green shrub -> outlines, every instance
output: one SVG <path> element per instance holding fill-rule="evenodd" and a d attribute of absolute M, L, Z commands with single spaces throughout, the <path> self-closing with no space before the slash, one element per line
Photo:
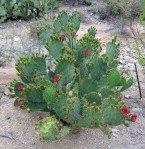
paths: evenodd
<path fill-rule="evenodd" d="M 145 0 L 141 0 L 141 7 L 140 20 L 141 24 L 145 26 Z"/>
<path fill-rule="evenodd" d="M 13 81 L 10 86 L 11 93 L 16 99 L 14 105 L 30 111 L 44 111 L 50 113 L 50 117 L 41 120 L 36 124 L 36 128 L 42 139 L 46 139 L 53 140 L 62 138 L 72 132 L 77 131 L 80 127 L 95 128 L 99 128 L 110 137 L 111 132 L 109 128 L 115 126 L 122 124 L 128 126 L 128 122 L 136 120 L 136 115 L 131 115 L 129 109 L 125 106 L 125 102 L 121 99 L 120 94 L 123 91 L 129 88 L 133 83 L 132 78 L 126 78 L 121 75 L 117 68 L 119 51 L 119 44 L 116 43 L 116 37 L 106 45 L 106 53 L 102 55 L 101 52 L 102 48 L 99 42 L 95 37 L 96 33 L 96 29 L 92 27 L 88 29 L 88 33 L 83 36 L 80 40 L 77 40 L 77 32 L 80 27 L 80 16 L 75 12 L 70 16 L 64 11 L 62 11 L 55 20 L 47 41 L 46 47 L 49 51 L 49 55 L 53 57 L 53 62 L 55 65 L 55 69 L 52 69 L 52 66 L 47 64 L 47 55 L 32 54 L 32 55 L 25 57 L 20 57 L 16 64 L 16 68 L 21 81 Z"/>
<path fill-rule="evenodd" d="M 78 4 L 91 5 L 92 4 L 91 0 L 60 0 L 64 3 L 69 3 L 70 4 L 71 3 L 73 5 Z"/>
<path fill-rule="evenodd" d="M 133 32 L 132 36 L 135 38 L 133 38 L 134 40 L 133 49 L 135 49 L 137 51 L 138 55 L 138 62 L 142 65 L 144 65 L 145 63 L 145 55 L 144 51 L 145 47 L 145 37 L 144 33 L 145 29 L 145 0 L 140 0 L 140 13 L 139 17 L 136 21 L 136 22 L 133 22 L 133 26 L 131 28 L 132 34 Z M 139 24 L 141 25 L 136 25 L 136 24 L 137 21 L 137 24 L 141 23 Z"/>
<path fill-rule="evenodd" d="M 6 61 L 7 62 L 9 59 L 10 55 L 9 51 L 5 51 L 7 50 L 2 47 L 0 47 L 0 67 L 4 65 Z"/>
<path fill-rule="evenodd" d="M 0 21 L 2 22 L 10 18 L 11 19 L 15 19 L 19 17 L 24 18 L 37 16 L 41 16 L 44 13 L 48 11 L 48 9 L 53 8 L 59 7 L 58 6 L 58 0 L 1 0 L 0 3 Z"/>
<path fill-rule="evenodd" d="M 140 0 L 97 0 L 97 3 L 101 3 L 100 8 L 97 8 L 99 13 L 101 17 L 102 18 L 106 18 L 111 16 L 115 17 L 117 16 L 121 16 L 125 18 L 128 18 L 138 16 L 140 13 Z"/>

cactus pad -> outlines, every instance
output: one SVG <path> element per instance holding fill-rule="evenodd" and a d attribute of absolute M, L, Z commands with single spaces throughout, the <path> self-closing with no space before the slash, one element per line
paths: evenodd
<path fill-rule="evenodd" d="M 59 122 L 54 116 L 52 117 L 45 118 L 41 120 L 38 122 L 37 122 L 36 126 L 36 130 L 37 130 L 39 134 L 41 139 L 46 140 L 56 140 L 61 138 L 69 134 L 70 132 L 70 128 L 62 125 L 61 122 Z"/>

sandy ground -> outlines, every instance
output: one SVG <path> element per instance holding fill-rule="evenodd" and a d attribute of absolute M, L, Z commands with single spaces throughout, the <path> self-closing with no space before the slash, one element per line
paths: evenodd
<path fill-rule="evenodd" d="M 102 135 L 104 134 L 98 130 L 84 129 L 82 129 L 79 133 L 75 134 L 72 134 L 63 139 L 59 141 L 50 141 L 52 142 L 46 141 L 44 142 L 39 140 L 39 139 L 34 129 L 34 125 L 40 117 L 46 116 L 46 114 L 40 113 L 28 113 L 25 111 L 21 111 L 13 107 L 13 100 L 5 96 L 1 99 L 0 112 L 0 119 L 1 117 L 0 126 L 0 149 L 110 149 L 144 149 L 145 145 L 145 119 L 143 116 L 139 116 L 138 120 L 137 122 L 132 124 L 131 127 L 127 128 L 121 126 L 113 129 L 114 134 L 111 140 L 108 140 L 106 136 Z"/>
<path fill-rule="evenodd" d="M 15 61 L 10 64 L 4 67 L 0 67 L 0 91 L 4 93 L 0 101 L 0 149 L 144 149 L 145 147 L 145 103 L 144 99 L 140 100 L 138 89 L 137 82 L 135 82 L 134 86 L 124 93 L 123 92 L 128 107 L 139 116 L 137 122 L 130 124 L 132 125 L 128 128 L 121 126 L 112 129 L 113 133 L 112 138 L 109 140 L 100 130 L 82 129 L 77 134 L 72 134 L 61 140 L 57 141 L 41 141 L 36 133 L 34 129 L 34 124 L 40 119 L 47 116 L 47 113 L 38 112 L 32 113 L 18 109 L 13 106 L 14 99 L 12 99 L 8 96 L 8 92 L 7 88 L 10 81 L 17 77 L 16 72 L 14 65 Z M 78 33 L 78 38 L 85 34 L 87 30 L 90 26 L 94 26 L 98 29 L 97 38 L 104 44 L 111 39 L 115 34 L 115 29 L 111 29 L 111 26 L 106 22 L 101 22 L 96 20 L 89 23 L 82 23 L 80 29 Z M 21 32 L 21 38 L 25 41 L 30 40 L 29 33 L 29 23 L 21 22 L 16 25 L 12 28 L 7 27 L 3 29 L 0 29 L 1 35 L 8 33 L 8 34 L 15 31 L 17 32 Z M 129 68 L 136 81 L 136 75 L 134 69 L 133 64 L 136 59 L 133 52 L 128 49 L 122 48 L 121 53 L 122 57 L 119 58 L 122 59 L 126 62 L 126 67 L 129 63 L 131 66 L 131 70 L 129 66 Z M 144 98 L 145 96 L 145 91 L 144 93 L 145 85 L 145 81 L 143 68 L 139 65 L 139 74 L 142 87 L 142 92 Z M 14 44 L 21 46 L 21 42 L 18 41 Z M 2 37 L 4 36 L 0 36 L 0 43 L 3 44 Z M 127 54 L 130 58 L 123 59 Z M 0 93 L 1 98 L 2 93 Z"/>

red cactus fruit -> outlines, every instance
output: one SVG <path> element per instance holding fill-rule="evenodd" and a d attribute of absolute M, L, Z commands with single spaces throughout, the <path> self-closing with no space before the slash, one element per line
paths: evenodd
<path fill-rule="evenodd" d="M 55 95 L 57 98 L 59 94 L 58 93 L 57 91 L 55 94 Z"/>
<path fill-rule="evenodd" d="M 18 86 L 18 90 L 23 90 L 23 88 L 24 88 L 22 84 L 21 84 L 19 85 Z"/>
<path fill-rule="evenodd" d="M 122 96 L 119 96 L 119 100 L 122 100 Z"/>
<path fill-rule="evenodd" d="M 20 109 L 25 110 L 25 108 L 23 107 Z"/>
<path fill-rule="evenodd" d="M 68 47 L 68 44 L 64 44 L 65 47 Z"/>
<path fill-rule="evenodd" d="M 39 36 L 40 34 L 40 32 L 36 32 L 36 35 Z"/>
<path fill-rule="evenodd" d="M 132 122 L 135 122 L 137 119 L 137 115 L 133 114 L 131 114 L 130 117 Z"/>
<path fill-rule="evenodd" d="M 65 34 L 61 34 L 60 37 L 61 40 L 65 40 L 66 38 Z"/>
<path fill-rule="evenodd" d="M 89 54 L 89 53 L 86 49 L 83 53 L 86 58 Z"/>
<path fill-rule="evenodd" d="M 24 103 L 22 101 L 18 100 L 17 103 L 18 106 L 20 106 Z"/>
<path fill-rule="evenodd" d="M 123 115 L 127 115 L 129 111 L 127 107 L 125 105 L 123 108 L 122 106 L 121 113 Z"/>
<path fill-rule="evenodd" d="M 56 82 L 60 81 L 59 80 L 59 77 L 58 76 L 54 76 L 53 80 Z"/>
<path fill-rule="evenodd" d="M 76 36 L 76 32 L 72 32 L 72 35 L 73 37 Z"/>

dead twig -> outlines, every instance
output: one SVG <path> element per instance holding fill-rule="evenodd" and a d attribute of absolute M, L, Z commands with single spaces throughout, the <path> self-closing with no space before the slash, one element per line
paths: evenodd
<path fill-rule="evenodd" d="M 1 99 L 4 94 L 4 90 L 3 92 L 0 92 L 1 93 L 0 98 Z"/>
<path fill-rule="evenodd" d="M 0 137 L 7 138 L 11 140 L 14 140 L 14 138 L 12 134 L 13 133 L 9 133 L 6 135 L 7 134 L 3 135 L 5 134 L 0 134 Z"/>
<path fill-rule="evenodd" d="M 137 67 L 135 62 L 134 66 L 135 64 L 135 68 L 137 80 L 139 90 L 140 98 L 141 100 L 142 98 L 142 94 L 140 85 L 138 73 Z"/>

